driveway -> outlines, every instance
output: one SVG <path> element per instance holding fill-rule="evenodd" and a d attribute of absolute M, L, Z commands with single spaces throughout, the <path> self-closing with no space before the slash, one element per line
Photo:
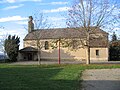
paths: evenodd
<path fill-rule="evenodd" d="M 85 70 L 83 73 L 83 77 L 82 75 L 83 82 L 82 83 L 83 89 L 81 90 L 120 90 L 120 69 L 93 69 L 91 70 Z"/>
<path fill-rule="evenodd" d="M 19 61 L 17 62 L 13 62 L 9 64 L 11 65 L 38 65 L 38 61 Z M 61 60 L 60 64 L 82 64 L 86 62 L 84 62 L 72 60 Z M 48 60 L 44 61 L 39 62 L 42 64 L 58 64 L 58 60 Z"/>

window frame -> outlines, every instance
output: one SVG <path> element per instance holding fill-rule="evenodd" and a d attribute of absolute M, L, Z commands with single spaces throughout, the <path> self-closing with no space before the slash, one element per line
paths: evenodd
<path fill-rule="evenodd" d="M 100 50 L 97 49 L 96 52 L 96 56 L 100 56 Z"/>

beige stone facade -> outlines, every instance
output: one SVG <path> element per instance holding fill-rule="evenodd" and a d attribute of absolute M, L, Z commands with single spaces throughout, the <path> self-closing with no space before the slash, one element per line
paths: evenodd
<path fill-rule="evenodd" d="M 108 61 L 108 56 L 109 58 L 108 53 L 108 48 L 91 48 L 90 53 L 91 60 L 104 61 Z M 97 51 L 98 49 L 99 55 L 95 55 L 97 54 L 96 50 Z"/>
<path fill-rule="evenodd" d="M 60 58 L 63 60 L 76 60 L 85 61 L 87 58 L 87 48 L 85 47 L 80 47 L 76 49 L 73 49 L 69 47 L 63 47 L 61 43 L 60 52 Z M 49 45 L 49 49 L 46 50 L 45 47 L 45 41 L 46 41 L 50 42 L 48 43 L 51 44 L 53 40 L 51 39 L 43 39 L 45 40 L 40 40 L 42 49 L 41 50 L 41 59 L 52 60 L 57 60 L 58 58 L 58 49 L 59 51 L 58 46 L 58 42 L 56 45 L 57 47 L 53 49 L 51 45 Z M 108 48 L 106 47 L 93 47 L 91 48 L 90 49 L 90 60 L 93 61 L 108 61 Z M 36 48 L 37 50 L 36 41 L 37 40 L 28 40 L 24 41 L 24 48 L 31 47 Z M 35 54 L 36 53 L 32 53 L 32 57 L 31 57 L 32 59 L 30 60 L 37 60 L 37 53 Z M 20 60 L 23 60 L 24 59 L 22 54 L 20 54 L 19 57 Z M 26 56 L 26 59 L 29 59 L 28 54 L 30 54 L 30 51 L 27 55 L 27 52 L 26 55 L 23 56 Z M 80 42 L 78 39 L 77 40 Z M 80 44 L 79 46 L 81 46 Z"/>

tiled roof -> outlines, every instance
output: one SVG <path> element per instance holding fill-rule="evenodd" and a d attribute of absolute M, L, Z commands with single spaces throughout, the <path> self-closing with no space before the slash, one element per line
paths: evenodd
<path fill-rule="evenodd" d="M 24 39 L 24 41 L 29 40 L 44 39 L 55 39 L 64 38 L 68 39 L 73 38 L 85 38 L 87 36 L 85 31 L 84 28 L 59 28 L 57 29 L 43 29 L 35 30 L 30 33 L 28 33 Z M 91 38 L 90 41 L 90 46 L 93 47 L 91 46 L 96 47 L 94 46 L 101 47 L 99 46 L 104 47 L 102 46 L 106 47 L 108 46 L 108 42 L 107 39 L 108 33 L 107 33 L 104 31 L 98 28 L 96 29 L 90 30 L 90 33 L 93 34 L 102 34 L 106 36 L 107 37 L 106 39 L 104 38 L 101 39 L 97 38 Z"/>
<path fill-rule="evenodd" d="M 108 40 L 104 39 L 102 39 L 96 38 L 98 39 L 94 39 L 90 40 L 90 47 L 108 47 Z"/>
<path fill-rule="evenodd" d="M 57 29 L 43 29 L 35 30 L 30 33 L 28 33 L 24 39 L 25 40 L 41 39 L 51 39 L 66 38 L 82 38 L 86 37 L 86 33 L 84 29 L 80 28 L 76 29 L 72 28 L 59 28 Z M 97 30 L 91 30 L 91 33 L 99 33 L 108 34 L 100 29 L 95 29 Z"/>

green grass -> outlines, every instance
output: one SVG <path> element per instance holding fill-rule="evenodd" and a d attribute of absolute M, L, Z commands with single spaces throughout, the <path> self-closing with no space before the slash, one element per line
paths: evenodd
<path fill-rule="evenodd" d="M 81 80 L 80 78 L 82 74 L 82 71 L 86 69 L 95 69 L 112 68 L 120 68 L 120 65 L 106 65 L 108 64 L 102 65 L 80 65 L 82 64 L 76 65 L 43 65 L 39 66 L 35 65 L 14 65 L 0 64 L 0 90 L 77 90 L 81 88 L 81 83 L 80 85 Z"/>

